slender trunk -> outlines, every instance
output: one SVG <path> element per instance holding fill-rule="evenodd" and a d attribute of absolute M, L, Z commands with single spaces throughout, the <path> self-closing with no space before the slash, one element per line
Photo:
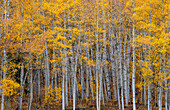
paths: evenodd
<path fill-rule="evenodd" d="M 113 82 L 114 92 L 114 96 L 113 101 L 114 99 L 117 100 L 116 88 L 116 84 L 115 71 L 115 61 L 114 58 L 115 60 L 113 49 L 115 49 L 113 45 L 115 45 L 115 39 L 112 37 L 116 37 L 111 35 L 115 34 L 113 32 L 113 27 L 112 25 L 112 29 L 110 29 L 110 23 L 109 25 L 109 30 L 110 42 L 110 48 L 109 48 L 111 52 L 110 53 L 111 64 L 112 76 Z M 113 19 L 113 12 L 111 13 L 112 15 L 112 21 Z M 111 30 L 111 33 L 110 31 Z"/>
<path fill-rule="evenodd" d="M 49 63 L 48 50 L 47 45 L 47 41 L 46 39 L 45 43 L 46 57 L 46 67 L 47 81 L 47 87 L 51 86 L 50 85 L 50 80 L 49 67 Z"/>
<path fill-rule="evenodd" d="M 92 73 L 91 67 L 92 69 L 91 65 L 89 68 L 90 78 L 90 87 L 92 95 L 92 100 L 94 97 L 93 82 Z M 91 49 L 92 51 L 92 46 L 90 50 L 92 53 Z M 90 62 L 90 61 L 89 60 L 89 62 Z"/>
<path fill-rule="evenodd" d="M 102 87 L 103 89 L 102 84 L 102 79 L 103 73 L 102 75 L 103 71 L 103 69 L 104 68 L 100 67 L 99 78 L 100 76 L 99 85 L 100 83 L 99 88 L 99 108 L 98 106 L 99 110 L 100 110 L 100 103 L 102 96 L 101 98 L 102 94 Z M 101 54 L 100 56 L 100 60 L 101 60 Z M 99 61 L 99 62 L 100 62 L 101 61 Z"/>
<path fill-rule="evenodd" d="M 141 105 L 143 102 L 143 83 L 142 72 L 140 71 L 141 84 Z M 140 60 L 142 61 L 143 60 L 142 51 L 142 47 L 141 47 Z M 142 62 L 140 62 L 140 68 L 142 68 Z"/>
<path fill-rule="evenodd" d="M 29 53 L 29 59 L 30 73 L 30 79 L 29 77 L 30 81 L 30 97 L 29 110 L 31 110 L 32 103 L 33 97 L 33 74 L 32 70 L 33 72 L 32 67 L 32 55 L 33 54 Z M 33 9 L 32 20 L 32 27 L 30 35 L 31 40 L 32 38 L 33 32 L 32 28 L 33 30 L 34 20 L 33 22 L 34 18 L 34 11 Z M 35 0 L 34 3 L 35 5 Z"/>
<path fill-rule="evenodd" d="M 152 84 L 149 78 L 148 82 L 148 110 L 152 110 L 152 103 L 151 100 L 152 102 L 151 97 L 151 84 Z M 149 54 L 149 69 L 151 69 L 151 59 L 150 61 L 151 57 L 151 47 L 150 44 L 148 48 Z M 149 35 L 151 38 L 151 30 L 149 27 Z M 150 25 L 151 23 L 151 9 L 150 11 Z M 151 8 L 151 4 L 150 2 L 150 6 Z M 151 76 L 149 76 L 150 79 Z"/>
<path fill-rule="evenodd" d="M 127 95 L 128 101 L 130 98 L 129 96 L 130 92 L 129 94 L 130 90 L 129 92 L 130 88 L 130 67 L 131 53 L 130 51 L 131 49 L 130 43 L 131 39 L 131 28 L 129 28 L 129 37 L 127 51 L 127 74 L 128 72 L 127 81 L 127 87 L 128 85 L 127 90 Z"/>
<path fill-rule="evenodd" d="M 168 84 L 167 91 L 167 110 L 168 110 L 169 107 L 169 110 L 170 110 L 170 79 L 167 79 L 167 86 Z M 169 14 L 168 23 L 167 33 L 169 33 L 170 20 L 170 16 Z M 169 59 L 168 62 L 170 59 L 170 55 L 167 55 L 167 59 Z M 167 70 L 167 74 L 169 72 L 170 74 L 170 70 Z M 169 11 L 170 13 L 170 8 Z M 168 74 L 168 76 L 169 76 L 169 75 Z"/>
<path fill-rule="evenodd" d="M 133 46 L 132 50 L 133 48 L 132 52 L 133 50 L 133 67 L 132 80 L 132 84 L 133 98 L 133 110 L 136 110 L 136 106 L 135 102 L 136 104 L 135 99 L 135 91 L 136 93 L 135 88 L 135 57 L 136 59 L 135 51 L 135 47 Z M 133 2 L 134 7 L 133 12 L 133 29 L 132 33 L 133 39 L 133 44 L 135 43 L 134 39 L 135 41 L 135 29 L 134 25 L 135 21 L 134 15 L 135 13 L 134 8 L 135 10 L 135 2 Z"/>
<path fill-rule="evenodd" d="M 74 49 L 73 46 L 72 46 L 73 50 L 72 51 L 73 51 L 73 54 L 74 56 L 71 56 L 74 57 L 72 65 L 74 65 L 74 70 L 73 70 L 73 81 L 75 82 L 73 83 L 73 110 L 75 110 L 75 106 L 76 106 L 76 84 L 78 83 L 76 82 L 76 73 L 77 73 L 77 56 L 78 56 L 78 50 L 77 50 L 78 48 L 77 48 L 77 39 L 76 39 L 76 35 L 73 36 L 75 37 L 75 40 L 71 42 L 74 42 Z M 75 28 L 75 24 L 73 24 L 73 30 Z M 74 18 L 75 21 L 75 18 Z M 73 44 L 72 45 L 73 45 Z"/>
<path fill-rule="evenodd" d="M 57 78 L 57 74 L 60 74 L 60 70 L 59 69 L 55 75 L 55 89 L 58 88 L 57 83 L 58 79 Z M 59 48 L 57 45 L 57 57 L 60 57 Z M 60 63 L 61 63 L 60 61 L 58 65 L 57 63 L 57 69 L 60 68 Z M 57 96 L 57 90 L 56 92 L 56 98 Z"/>
<path fill-rule="evenodd" d="M 31 110 L 32 103 L 33 97 L 33 82 L 32 69 L 32 62 L 31 61 L 32 55 L 30 53 L 29 57 L 30 56 L 29 60 L 30 70 L 30 79 L 29 77 L 30 81 L 30 97 L 29 110 Z"/>
<path fill-rule="evenodd" d="M 25 55 L 21 56 L 21 68 L 20 81 L 21 88 L 20 92 L 20 96 L 19 107 L 18 106 L 19 110 L 22 110 L 22 102 L 24 90 L 23 82 L 24 74 L 24 56 Z M 22 24 L 23 22 L 22 29 L 22 36 L 24 40 L 24 21 L 23 23 L 24 17 L 24 0 L 23 0 L 22 5 Z M 21 45 L 24 45 L 24 41 L 23 39 L 23 44 Z M 24 46 L 23 47 L 24 49 Z"/>
<path fill-rule="evenodd" d="M 151 98 L 151 85 L 149 80 L 148 83 L 148 110 L 151 110 L 151 106 L 153 105 L 150 104 Z"/>
<path fill-rule="evenodd" d="M 126 54 L 126 48 L 127 34 L 127 30 L 126 17 L 126 12 L 125 14 L 125 30 L 124 34 L 125 32 L 125 37 L 123 46 L 123 50 L 124 56 L 123 54 L 124 58 L 124 87 L 125 93 L 125 97 L 126 107 L 128 104 L 128 98 L 127 85 L 127 67 Z M 126 5 L 126 0 L 125 3 Z"/>
<path fill-rule="evenodd" d="M 76 100 L 76 71 L 77 69 L 76 64 L 74 64 L 76 62 L 77 58 L 76 57 L 74 62 L 73 62 L 74 66 L 73 75 L 73 110 L 75 110 Z M 76 42 L 76 41 L 75 40 L 75 42 Z"/>
<path fill-rule="evenodd" d="M 78 38 L 79 42 L 79 53 L 80 57 L 79 55 L 80 69 L 80 74 L 81 86 L 82 90 L 81 88 L 81 98 L 83 101 L 84 93 L 83 95 L 84 91 L 84 79 L 83 75 L 84 77 L 83 72 L 82 59 L 82 55 L 81 42 L 81 24 L 80 22 L 79 29 L 79 34 Z M 81 20 L 81 22 L 82 22 L 82 21 Z"/>
<path fill-rule="evenodd" d="M 119 79 L 118 66 L 118 62 L 116 58 L 116 69 L 117 81 L 117 94 L 118 98 L 117 96 L 118 100 L 118 105 L 120 110 L 121 108 L 120 99 L 120 95 L 119 91 L 120 93 L 119 89 L 120 91 L 119 83 Z M 117 54 L 117 53 L 116 52 L 116 54 Z"/>
<path fill-rule="evenodd" d="M 52 91 L 54 86 L 53 85 L 54 80 L 53 82 L 54 76 L 55 73 L 56 75 L 56 69 L 55 71 L 56 67 L 56 64 L 55 59 L 56 61 L 55 54 L 56 50 L 55 50 L 54 46 L 55 48 L 55 43 L 53 42 L 53 55 L 52 53 L 53 57 L 53 71 L 51 79 L 51 83 Z M 51 23 L 51 30 L 54 31 L 53 20 L 53 16 L 51 12 L 51 20 L 52 18 Z M 53 40 L 54 42 L 55 37 L 56 36 L 52 35 L 53 36 Z"/>
<path fill-rule="evenodd" d="M 47 83 L 48 83 L 47 79 L 48 75 L 47 77 L 47 72 L 46 65 L 47 65 L 45 60 L 45 58 L 43 62 L 44 62 L 44 71 L 45 83 L 45 97 L 47 94 L 47 87 L 48 89 Z M 44 54 L 44 58 L 46 57 L 45 52 L 42 54 Z"/>
<path fill-rule="evenodd" d="M 46 75 L 45 79 L 45 83 L 46 81 L 45 86 L 45 95 L 48 95 L 46 94 L 47 92 L 47 88 L 49 88 L 50 84 L 50 79 L 49 66 L 49 62 L 48 49 L 47 44 L 47 40 L 45 37 L 45 49 L 46 59 L 45 64 L 46 66 L 45 77 Z M 45 25 L 43 26 L 44 32 L 46 32 L 46 26 Z M 45 18 L 45 12 L 43 9 L 43 15 Z"/>
<path fill-rule="evenodd" d="M 103 81 L 105 93 L 106 97 L 106 101 L 108 102 L 108 99 L 106 87 L 104 75 L 103 76 Z"/>
<path fill-rule="evenodd" d="M 168 89 L 168 104 L 169 110 L 170 110 L 170 89 Z M 169 85 L 170 81 L 169 79 L 168 83 L 168 85 L 169 83 L 168 88 L 170 88 L 170 83 Z"/>
<path fill-rule="evenodd" d="M 108 68 L 106 64 L 104 67 L 104 70 L 106 77 L 107 90 L 108 98 L 111 99 L 111 96 L 110 83 L 109 79 Z M 106 50 L 106 41 L 107 43 L 106 38 L 106 32 L 103 32 L 103 40 L 104 38 L 103 47 L 103 53 L 104 51 L 103 56 L 103 63 L 106 63 L 107 59 Z M 105 10 L 104 4 L 104 0 L 103 0 L 102 13 L 103 26 L 103 30 L 106 31 L 105 20 L 105 14 L 104 10 Z"/>
<path fill-rule="evenodd" d="M 68 85 L 67 87 L 68 81 L 68 73 L 69 65 L 68 54 L 66 57 L 65 64 L 66 65 L 65 68 L 66 75 L 65 73 L 66 78 L 64 79 L 66 79 L 65 86 L 65 96 L 66 100 L 65 98 L 66 104 L 66 108 L 68 105 Z M 66 12 L 64 12 L 64 37 L 66 38 Z M 69 50 L 66 48 L 65 51 L 66 52 Z M 66 39 L 65 41 L 64 43 L 66 43 Z M 70 89 L 70 88 L 69 87 L 69 89 Z M 70 98 L 71 98 L 71 97 L 70 96 Z"/>
<path fill-rule="evenodd" d="M 5 79 L 6 75 L 6 67 L 7 59 L 7 55 L 5 46 L 4 44 L 3 56 L 3 60 L 2 61 L 3 67 L 4 69 L 2 73 L 3 75 L 2 74 L 2 79 Z M 1 110 L 4 110 L 4 94 L 2 89 L 1 93 L 2 91 L 1 105 Z M 8 20 L 7 15 L 8 15 L 7 12 L 7 8 L 9 7 L 6 7 L 6 1 L 6 0 L 4 0 L 5 16 L 5 20 Z M 5 26 L 4 28 L 6 29 L 8 27 Z M 6 34 L 6 30 L 3 31 L 5 31 L 4 34 Z M 7 2 L 10 1 L 8 0 L 7 0 Z M 6 25 L 6 24 L 5 23 L 5 25 Z"/>
<path fill-rule="evenodd" d="M 104 94 L 104 91 L 102 87 L 102 96 L 103 106 L 105 106 Z"/>
<path fill-rule="evenodd" d="M 121 90 L 121 96 L 122 106 L 122 110 L 124 110 L 124 102 L 123 89 L 123 81 L 122 68 L 122 54 L 121 51 L 122 47 L 121 43 L 122 45 L 121 40 L 121 22 L 122 24 L 121 17 L 121 11 L 120 0 L 119 3 L 119 12 L 120 10 L 119 15 L 119 21 L 120 19 L 119 24 L 119 49 L 118 47 L 119 55 L 119 72 L 120 80 L 120 84 L 121 88 L 120 86 Z"/>
<path fill-rule="evenodd" d="M 146 78 L 144 78 L 144 104 L 146 107 Z M 145 62 L 144 60 L 145 64 L 146 66 L 147 60 L 147 45 L 145 43 Z M 144 35 L 145 37 L 145 33 L 144 31 Z"/>
<path fill-rule="evenodd" d="M 119 72 L 118 74 L 119 70 L 118 72 L 118 66 L 119 68 L 117 59 L 118 57 L 118 53 L 116 49 L 117 48 L 118 50 L 119 47 L 117 46 L 120 46 L 116 44 L 118 44 L 118 39 L 117 30 L 117 26 L 118 25 L 114 24 L 114 28 L 115 28 L 114 32 L 115 36 L 114 51 L 115 57 L 114 56 L 115 60 L 115 64 L 116 62 L 115 69 L 116 67 L 115 71 L 116 69 L 117 81 L 117 97 L 119 109 L 121 109 L 120 98 L 120 97 L 119 93 L 120 95 L 119 90 L 120 90 L 119 83 Z M 114 7 L 115 17 L 115 21 L 117 18 L 117 4 L 116 0 L 114 2 Z"/>
<path fill-rule="evenodd" d="M 96 38 L 95 36 L 96 40 L 96 102 L 97 110 L 101 110 L 99 108 L 99 94 L 98 91 L 99 93 L 98 88 L 98 80 L 99 66 L 99 54 L 98 41 L 98 33 L 99 35 L 98 31 L 99 27 L 99 22 L 98 24 L 99 20 L 99 0 L 97 0 L 97 22 L 96 27 L 97 25 L 96 29 L 97 27 L 96 32 L 97 30 L 96 34 Z"/>
<path fill-rule="evenodd" d="M 6 75 L 6 49 L 4 47 L 4 52 L 3 53 L 4 55 L 3 60 L 5 61 L 2 62 L 3 66 L 4 69 L 2 73 L 3 73 L 2 78 L 3 79 L 5 79 Z M 4 94 L 2 89 L 2 93 L 1 104 L 1 110 L 4 110 Z"/>
<path fill-rule="evenodd" d="M 0 25 L 1 24 L 3 23 L 4 11 L 4 5 L 3 3 L 2 11 L 1 15 L 2 13 Z M 2 80 L 3 71 L 1 66 L 0 67 L 0 80 Z M 2 38 L 2 32 L 3 34 L 2 29 L 2 25 L 0 28 L 0 41 Z M 1 64 L 2 66 L 3 64 L 2 55 L 0 54 L 0 58 L 1 60 Z M 2 95 L 2 89 L 0 89 L 0 95 Z M 0 50 L 0 53 L 3 51 L 1 50 Z M 0 85 L 1 85 L 1 84 L 0 83 Z"/>
<path fill-rule="evenodd" d="M 21 69 L 20 80 L 21 89 L 20 92 L 20 99 L 19 106 L 19 110 L 22 110 L 22 102 L 24 90 L 23 82 L 24 70 L 24 62 L 22 57 Z"/>
<path fill-rule="evenodd" d="M 62 78 L 63 76 L 62 81 L 62 110 L 65 110 L 65 103 L 64 99 L 65 101 L 64 96 L 64 73 L 63 71 L 63 75 Z"/>
<path fill-rule="evenodd" d="M 66 65 L 65 72 L 66 70 L 65 78 L 66 82 L 65 80 L 65 90 L 66 88 L 65 92 L 65 96 L 66 100 L 65 98 L 66 102 L 66 108 L 68 105 L 68 85 L 67 87 L 68 83 L 68 57 L 66 57 L 66 62 L 65 60 L 67 67 Z"/>
<path fill-rule="evenodd" d="M 88 63 L 86 63 L 86 98 L 88 98 L 89 94 L 89 67 Z M 86 50 L 86 52 L 87 62 L 90 60 L 89 57 L 89 48 L 86 44 L 86 48 L 85 46 Z M 86 22 L 85 23 L 85 43 L 89 42 L 88 41 L 87 35 L 87 31 Z M 86 17 L 86 14 L 85 15 Z"/>
<path fill-rule="evenodd" d="M 167 88 L 169 87 L 165 86 L 165 110 L 168 110 L 168 96 L 167 98 L 168 94 L 168 89 Z M 167 85 L 167 80 L 165 80 L 165 85 Z"/>
<path fill-rule="evenodd" d="M 163 23 L 163 31 L 165 33 L 165 15 L 164 15 L 164 9 L 165 7 L 164 7 L 164 0 L 162 0 L 162 23 Z M 167 110 L 167 94 L 168 94 L 168 91 L 166 85 L 167 85 L 167 79 L 166 78 L 164 82 L 165 82 L 165 110 Z M 163 52 L 163 73 L 166 74 L 166 69 L 165 69 L 166 67 L 165 67 L 165 52 Z M 165 36 L 163 36 L 163 40 Z M 163 43 L 163 47 L 165 47 Z M 166 77 L 169 75 L 167 74 Z M 167 31 L 169 31 L 168 29 Z M 169 24 L 169 21 L 168 24 Z M 163 87 L 162 90 L 163 90 Z M 169 11 L 169 10 L 168 10 Z M 169 26 L 169 25 L 168 25 Z M 169 27 L 168 27 L 169 28 Z M 168 32 L 167 32 L 168 33 Z"/>
<path fill-rule="evenodd" d="M 65 99 L 64 88 L 64 84 L 65 76 L 64 78 L 65 74 L 64 67 L 64 63 L 62 63 L 62 110 L 65 110 Z M 61 55 L 63 55 L 64 51 L 63 53 L 61 48 Z M 65 59 L 63 58 L 62 58 L 63 60 Z"/>
<path fill-rule="evenodd" d="M 40 80 L 42 80 L 40 79 L 40 69 L 41 69 L 40 64 L 41 63 L 41 58 L 39 63 L 37 62 L 38 63 L 38 100 L 40 101 L 41 100 L 41 83 Z M 37 58 L 38 61 L 40 60 Z M 38 57 L 38 56 L 37 57 Z"/>
<path fill-rule="evenodd" d="M 115 72 L 116 74 L 115 67 L 115 59 L 114 61 L 115 57 L 113 59 L 113 50 L 111 49 L 111 59 L 112 71 L 112 75 L 113 79 L 112 77 L 113 81 L 114 93 L 114 98 L 112 99 L 116 98 L 114 99 L 117 100 L 116 87 L 116 79 Z M 114 47 L 112 46 L 109 47 L 112 48 Z"/>
<path fill-rule="evenodd" d="M 62 110 L 65 110 L 65 86 L 64 88 L 65 81 L 64 83 L 65 79 L 65 75 L 66 71 L 65 70 L 67 66 L 66 66 L 65 62 L 62 62 Z M 64 34 L 65 40 L 66 38 L 67 40 L 66 33 L 66 13 L 64 10 Z M 61 55 L 62 55 L 66 54 L 66 49 L 61 49 Z M 66 59 L 65 56 L 63 56 L 62 61 L 64 61 Z M 66 40 L 64 42 L 64 44 L 66 44 Z M 69 87 L 69 89 L 70 89 L 70 88 Z M 70 98 L 71 98 L 71 97 L 70 96 Z"/>

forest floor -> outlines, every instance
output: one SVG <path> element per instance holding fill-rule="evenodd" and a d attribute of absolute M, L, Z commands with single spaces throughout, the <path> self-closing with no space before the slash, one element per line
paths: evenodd
<path fill-rule="evenodd" d="M 55 102 L 52 104 L 48 106 L 43 106 L 45 105 L 43 101 L 41 103 L 34 101 L 33 100 L 32 106 L 32 110 L 61 110 L 62 106 L 62 103 L 60 103 L 56 104 Z M 96 105 L 95 101 L 78 101 L 76 105 L 76 110 L 96 110 Z M 110 101 L 109 100 L 107 104 L 105 101 L 105 105 L 104 107 L 102 100 L 101 103 L 101 110 L 119 110 L 117 102 Z M 13 102 L 8 105 L 7 103 L 9 102 L 6 102 L 5 106 L 6 110 L 18 110 L 17 107 L 18 107 L 18 103 L 15 103 L 19 101 L 17 101 L 15 102 Z M 136 104 L 136 109 L 139 110 L 148 110 L 147 105 L 145 106 L 142 104 Z M 28 98 L 27 100 L 23 100 L 22 109 L 23 110 L 27 110 L 28 108 Z M 125 110 L 133 110 L 133 104 L 131 103 L 130 102 L 128 106 L 125 106 Z M 70 100 L 69 103 L 68 108 L 67 106 L 65 110 L 70 110 L 74 109 L 72 107 L 72 100 Z M 153 108 L 151 109 L 155 110 L 158 110 L 158 107 L 152 106 Z M 165 108 L 163 105 L 162 110 L 165 110 Z"/>
<path fill-rule="evenodd" d="M 62 106 L 62 104 L 60 103 L 56 105 L 51 105 L 47 107 L 48 106 L 43 106 L 43 104 L 40 106 L 39 106 L 35 103 L 34 102 L 32 106 L 33 110 L 61 110 Z M 83 102 L 85 103 L 77 104 L 76 106 L 76 110 L 96 110 L 96 106 L 95 102 Z M 118 108 L 118 104 L 110 101 L 111 102 L 105 103 L 105 105 L 104 107 L 101 100 L 101 110 L 119 110 Z M 136 109 L 139 110 L 148 110 L 147 105 L 145 106 L 141 104 L 136 104 Z M 130 102 L 128 106 L 125 106 L 125 110 L 133 110 L 133 104 L 131 103 Z M 65 110 L 70 110 L 74 109 L 72 107 L 72 102 L 69 102 L 68 108 L 67 106 Z M 152 109 L 154 110 L 158 110 L 158 107 L 154 107 L 154 105 Z M 27 106 L 25 106 L 24 105 L 23 110 L 27 110 Z M 165 110 L 164 106 L 163 108 L 162 106 L 162 110 Z"/>

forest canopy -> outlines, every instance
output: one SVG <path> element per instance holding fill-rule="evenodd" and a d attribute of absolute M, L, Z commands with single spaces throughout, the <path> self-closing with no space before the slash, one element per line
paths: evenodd
<path fill-rule="evenodd" d="M 0 90 L 1 110 L 8 109 L 17 109 L 21 110 L 28 109 L 60 109 L 64 110 L 70 108 L 74 110 L 77 108 L 96 109 L 134 109 L 146 109 L 150 110 L 163 109 L 167 110 L 170 109 L 170 30 L 170 0 L 0 0 Z"/>

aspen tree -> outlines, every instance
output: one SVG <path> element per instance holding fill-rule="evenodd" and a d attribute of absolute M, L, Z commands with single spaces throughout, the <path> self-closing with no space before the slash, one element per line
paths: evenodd
<path fill-rule="evenodd" d="M 132 80 L 132 84 L 133 98 L 133 110 L 136 110 L 136 105 L 135 102 L 136 104 L 135 95 L 136 91 L 135 90 L 135 57 L 136 59 L 135 52 L 135 48 L 134 45 L 132 49 L 133 53 L 133 67 Z M 134 8 L 133 11 L 133 20 L 132 24 L 133 26 L 132 33 L 133 41 L 133 45 L 135 42 L 134 43 L 135 37 L 135 17 L 134 19 L 135 9 L 134 11 L 135 7 L 135 0 L 133 3 Z"/>
<path fill-rule="evenodd" d="M 113 100 L 115 98 L 117 100 L 116 88 L 116 84 L 115 71 L 115 60 L 114 53 L 113 49 L 116 49 L 114 47 L 115 43 L 115 39 L 114 32 L 115 25 L 112 23 L 111 23 L 112 25 L 110 30 L 110 25 L 109 23 L 109 28 L 110 42 L 110 48 L 109 48 L 111 52 L 110 51 L 111 63 L 112 67 L 111 65 L 112 69 L 112 73 L 113 81 L 114 93 L 114 97 Z M 113 13 L 112 4 L 113 6 L 112 0 L 111 1 L 111 22 L 114 22 L 113 21 Z"/>
<path fill-rule="evenodd" d="M 129 101 L 130 97 L 129 96 L 130 92 L 130 90 L 129 92 L 130 88 L 129 85 L 130 87 L 130 77 L 129 79 L 130 75 L 130 63 L 131 57 L 130 59 L 131 53 L 130 51 L 131 49 L 130 43 L 131 39 L 131 29 L 129 26 L 129 37 L 127 51 L 127 70 L 128 74 L 127 77 L 128 75 L 127 80 L 127 87 L 128 85 L 127 92 L 127 97 Z"/>
<path fill-rule="evenodd" d="M 125 19 L 124 23 L 125 21 L 125 25 L 124 29 L 125 27 L 124 31 L 125 35 L 123 46 L 123 52 L 124 56 L 123 54 L 124 64 L 124 83 L 125 93 L 125 97 L 126 107 L 128 104 L 128 98 L 127 85 L 127 67 L 126 54 L 126 49 L 127 35 L 127 28 L 126 17 L 126 13 L 125 11 L 125 16 L 124 21 Z M 126 0 L 125 3 L 126 5 Z"/>
<path fill-rule="evenodd" d="M 65 57 L 66 61 L 64 62 L 66 66 L 65 67 L 65 74 L 66 72 L 65 76 L 66 76 L 65 80 L 66 78 L 65 87 L 66 91 L 65 89 L 66 94 L 65 92 L 66 100 L 65 98 L 66 102 L 66 106 L 68 106 L 68 85 L 67 87 L 68 81 L 68 73 L 67 75 L 68 71 L 69 62 L 68 55 L 65 56 L 66 58 Z M 66 38 L 67 40 L 66 33 L 66 13 L 64 10 L 64 35 Z M 69 50 L 69 48 L 68 50 L 66 47 L 65 52 Z M 66 45 L 66 40 L 64 42 Z M 70 78 L 69 77 L 69 79 L 70 79 Z M 70 90 L 70 87 L 69 88 Z M 70 98 L 71 98 L 71 97 L 70 96 Z"/>
<path fill-rule="evenodd" d="M 18 106 L 19 110 L 22 110 L 22 102 L 24 90 L 23 80 L 24 76 L 24 55 L 22 55 L 21 58 L 22 63 L 21 64 L 21 68 L 20 81 L 21 88 L 20 93 L 20 97 L 19 108 Z M 24 0 L 22 2 L 22 24 L 23 22 L 22 29 L 22 35 L 23 39 L 22 44 L 24 46 Z M 24 48 L 25 47 L 23 47 L 23 48 Z"/>
<path fill-rule="evenodd" d="M 118 48 L 119 54 L 118 53 L 119 57 L 119 72 L 120 80 L 120 84 L 121 88 L 120 86 L 121 90 L 121 96 L 122 106 L 122 110 L 124 110 L 124 103 L 123 90 L 123 81 L 122 68 L 122 57 L 121 53 L 122 55 L 121 50 L 122 49 L 121 42 L 121 22 L 122 24 L 121 17 L 121 9 L 120 0 L 119 3 L 119 44 Z"/>
<path fill-rule="evenodd" d="M 99 67 L 99 53 L 98 40 L 98 34 L 99 30 L 98 32 L 99 28 L 99 22 L 98 24 L 99 20 L 98 22 L 99 18 L 99 0 L 95 1 L 97 2 L 97 11 L 96 9 L 97 13 L 96 11 L 97 15 L 96 23 L 97 21 L 96 26 L 96 39 L 95 37 L 96 43 L 96 104 L 97 108 L 96 106 L 97 110 L 99 110 L 99 96 L 98 83 Z"/>
<path fill-rule="evenodd" d="M 32 68 L 33 70 L 32 63 L 32 59 L 31 61 L 32 57 L 32 55 L 33 54 L 29 53 L 29 59 L 30 73 L 30 99 L 29 106 L 29 110 L 31 110 L 32 103 L 33 99 L 33 71 Z M 34 20 L 34 8 L 33 10 L 32 17 L 31 21 L 32 19 L 32 28 L 30 34 L 30 39 L 32 39 L 33 29 L 32 31 L 34 23 L 34 22 L 33 18 Z M 34 3 L 35 4 L 35 1 L 33 1 L 33 5 Z M 35 6 L 35 5 L 34 5 L 34 6 Z"/>
<path fill-rule="evenodd" d="M 76 80 L 77 66 L 77 55 L 78 55 L 77 51 L 78 53 L 77 48 L 77 43 L 76 34 L 74 34 L 75 39 L 73 42 L 73 38 L 72 41 L 73 43 L 74 41 L 74 48 L 72 43 L 72 46 L 73 50 L 72 48 L 73 54 L 72 58 L 73 57 L 74 57 L 73 62 L 72 66 L 73 65 L 74 65 L 73 69 L 74 67 L 73 72 L 73 110 L 75 110 L 76 102 L 76 87 L 77 83 L 76 82 L 77 78 Z M 73 29 L 77 28 L 76 27 L 74 23 L 73 24 Z M 72 13 L 77 14 L 75 12 L 75 8 L 74 10 L 75 7 L 73 8 L 74 12 Z M 73 21 L 75 21 L 75 15 L 73 18 Z"/>
<path fill-rule="evenodd" d="M 101 1 L 103 2 L 102 9 L 102 13 L 103 27 L 103 32 L 104 30 L 103 35 L 103 40 L 104 38 L 103 47 L 103 59 L 104 63 L 107 63 L 106 49 L 106 41 L 107 43 L 106 38 L 106 30 L 105 17 L 105 11 L 104 13 L 105 9 L 104 4 L 105 4 L 104 0 Z M 110 84 L 108 72 L 108 68 L 106 64 L 104 67 L 104 69 L 106 76 L 107 90 L 108 94 L 108 98 L 111 99 L 111 95 Z"/>
<path fill-rule="evenodd" d="M 117 31 L 118 31 L 116 27 L 117 27 L 117 25 L 116 23 L 114 27 L 116 29 L 114 30 L 115 36 L 115 42 L 114 46 L 115 52 L 114 51 L 115 57 L 115 62 L 116 64 L 115 63 L 116 67 L 117 83 L 117 95 L 119 110 L 121 107 L 120 100 L 119 87 L 120 89 L 119 84 L 119 80 L 118 67 L 118 60 L 117 62 L 118 55 L 118 51 L 117 52 L 116 47 L 118 49 L 118 47 L 117 42 L 118 44 L 118 37 L 117 33 L 118 35 Z M 118 2 L 114 1 L 114 5 L 115 15 L 115 20 L 116 20 L 118 15 L 117 14 L 117 3 Z M 117 45 L 117 46 L 116 46 L 116 45 Z"/>
<path fill-rule="evenodd" d="M 6 75 L 6 67 L 7 59 L 7 55 L 5 46 L 4 44 L 3 55 L 3 61 L 2 62 L 3 66 L 4 70 L 3 68 L 2 75 L 3 79 L 5 79 Z M 5 14 L 5 18 L 4 19 L 8 21 L 9 20 L 9 16 L 8 13 L 9 15 L 7 8 L 8 10 L 9 4 L 7 4 L 8 3 L 11 1 L 7 0 L 7 3 L 6 2 L 6 0 L 4 0 L 4 6 L 5 10 L 4 8 Z M 1 110 L 4 110 L 4 94 L 2 89 L 2 97 L 1 106 Z M 4 32 L 5 30 L 4 34 L 6 35 L 7 34 L 6 31 L 8 27 L 5 26 L 4 29 L 5 29 Z"/>
<path fill-rule="evenodd" d="M 151 98 L 151 83 L 149 78 L 148 85 L 148 110 L 151 110 L 152 109 Z M 149 45 L 148 49 L 149 53 L 149 67 L 151 70 L 151 63 L 150 59 L 151 53 L 150 55 L 151 51 L 151 47 Z M 150 11 L 149 17 L 150 21 L 150 25 L 151 23 L 151 9 Z M 149 36 L 151 36 L 151 30 L 149 30 Z M 151 8 L 151 3 L 150 6 Z"/>

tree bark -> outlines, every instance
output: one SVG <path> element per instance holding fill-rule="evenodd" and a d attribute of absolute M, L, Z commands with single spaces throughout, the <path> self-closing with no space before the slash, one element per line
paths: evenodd
<path fill-rule="evenodd" d="M 132 80 L 132 84 L 133 98 L 133 110 L 136 110 L 136 106 L 135 97 L 136 90 L 135 92 L 135 61 L 136 57 L 135 52 L 135 46 L 133 46 L 132 50 L 133 48 L 132 52 L 133 50 L 133 67 Z M 134 15 L 135 13 L 134 8 L 135 10 L 135 2 L 133 2 L 134 7 L 133 12 L 133 28 L 132 32 L 133 40 L 133 44 L 135 43 L 134 39 L 135 41 L 135 29 L 134 25 L 135 21 Z"/>

